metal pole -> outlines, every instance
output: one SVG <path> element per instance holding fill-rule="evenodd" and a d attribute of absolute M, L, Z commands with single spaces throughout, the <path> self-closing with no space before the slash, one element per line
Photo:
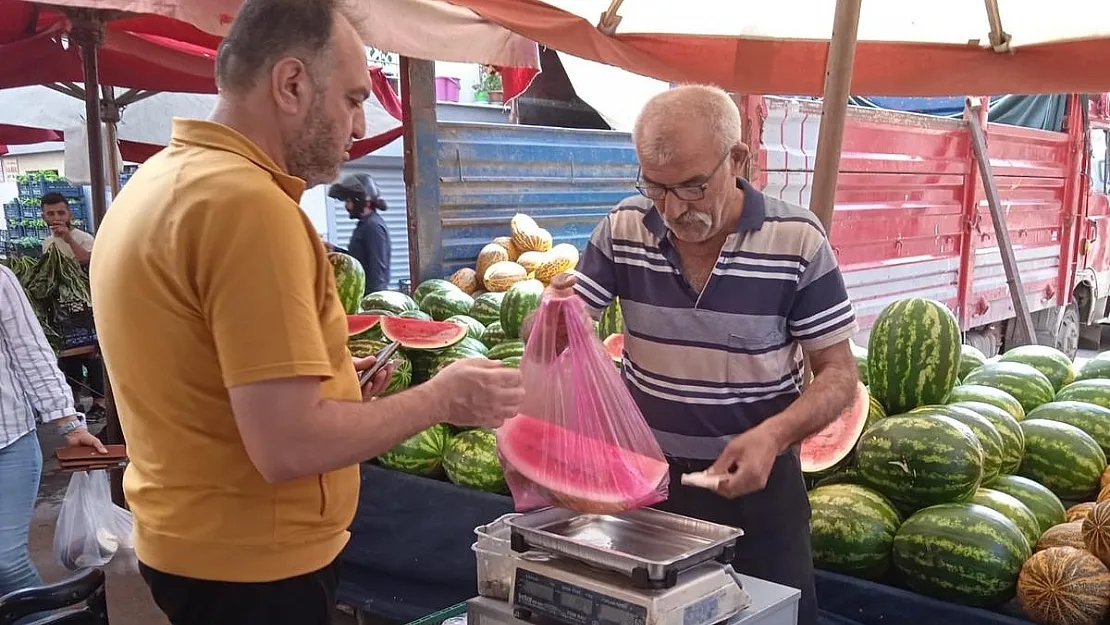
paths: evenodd
<path fill-rule="evenodd" d="M 105 175 L 104 144 L 100 120 L 100 100 L 97 51 L 103 39 L 103 26 L 101 22 L 90 19 L 76 23 L 70 34 L 79 46 L 83 62 L 85 85 L 85 108 L 87 124 L 87 136 L 92 194 L 94 230 L 104 217 L 107 209 Z"/>
<path fill-rule="evenodd" d="M 858 30 L 861 0 L 837 0 L 832 35 L 830 42 L 826 70 L 821 120 L 810 203 L 810 209 L 819 219 L 830 236 L 841 152 Z"/>
<path fill-rule="evenodd" d="M 443 277 L 442 225 L 439 202 L 438 150 L 434 62 L 402 57 L 400 63 L 403 122 L 404 164 L 410 249 L 410 270 L 414 286 L 430 278 Z"/>
<path fill-rule="evenodd" d="M 102 97 L 100 119 L 104 124 L 106 135 L 108 185 L 113 199 L 118 195 L 120 188 L 120 174 L 121 164 L 117 157 L 118 149 L 118 140 L 117 127 L 120 120 L 120 113 L 118 103 L 115 94 L 115 88 L 110 86 L 102 86 Z"/>

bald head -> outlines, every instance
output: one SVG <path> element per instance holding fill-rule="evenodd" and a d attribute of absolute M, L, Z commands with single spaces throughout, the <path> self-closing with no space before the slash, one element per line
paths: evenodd
<path fill-rule="evenodd" d="M 642 163 L 665 166 L 677 160 L 687 160 L 712 149 L 720 157 L 741 140 L 739 110 L 729 95 L 719 88 L 701 85 L 684 85 L 658 94 L 647 102 L 636 121 L 633 131 L 633 140 Z"/>

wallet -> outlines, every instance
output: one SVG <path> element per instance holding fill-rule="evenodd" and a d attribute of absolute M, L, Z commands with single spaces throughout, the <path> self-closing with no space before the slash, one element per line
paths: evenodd
<path fill-rule="evenodd" d="M 115 445 L 105 445 L 108 454 L 99 454 L 95 448 L 89 446 L 57 448 L 55 451 L 61 470 L 69 472 L 119 468 L 125 466 L 128 460 L 125 445 L 119 444 Z"/>

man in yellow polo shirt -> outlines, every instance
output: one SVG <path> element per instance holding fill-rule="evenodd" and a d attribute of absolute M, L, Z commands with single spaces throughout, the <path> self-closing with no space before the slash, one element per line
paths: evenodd
<path fill-rule="evenodd" d="M 100 342 L 113 384 L 131 461 L 123 482 L 135 519 L 135 543 L 143 574 L 156 601 L 174 625 L 322 625 L 331 622 L 337 578 L 336 561 L 357 507 L 359 464 L 437 422 L 494 427 L 515 413 L 523 394 L 518 372 L 478 358 L 455 363 L 424 385 L 387 397 L 365 401 L 346 343 L 346 322 L 323 245 L 297 202 L 305 187 L 334 179 L 351 141 L 364 133 L 363 102 L 372 93 L 361 40 L 334 0 L 246 0 L 219 51 L 216 73 L 221 96 L 210 121 L 175 120 L 170 146 L 141 167 L 115 202 L 99 230 L 91 267 L 93 297 Z"/>

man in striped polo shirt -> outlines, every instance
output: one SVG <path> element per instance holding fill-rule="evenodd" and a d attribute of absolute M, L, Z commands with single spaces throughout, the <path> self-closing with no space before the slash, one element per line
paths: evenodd
<path fill-rule="evenodd" d="M 624 200 L 597 226 L 574 274 L 557 277 L 545 297 L 581 296 L 595 317 L 616 297 L 620 297 L 626 329 L 623 377 L 671 464 L 670 497 L 661 507 L 674 512 L 742 528 L 745 532 L 734 567 L 739 571 L 802 590 L 799 625 L 817 623 L 808 523 L 809 509 L 797 449 L 800 440 L 834 420 L 852 400 L 858 374 L 848 341 L 858 329 L 837 262 L 820 223 L 809 211 L 763 195 L 740 176 L 749 150 L 740 140 L 739 109 L 724 92 L 711 87 L 687 86 L 666 91 L 647 102 L 632 134 L 642 168 L 638 195 Z M 681 474 L 707 470 L 725 475 L 716 492 L 680 484 Z M 802 352 L 808 356 L 815 377 L 803 393 Z"/>

